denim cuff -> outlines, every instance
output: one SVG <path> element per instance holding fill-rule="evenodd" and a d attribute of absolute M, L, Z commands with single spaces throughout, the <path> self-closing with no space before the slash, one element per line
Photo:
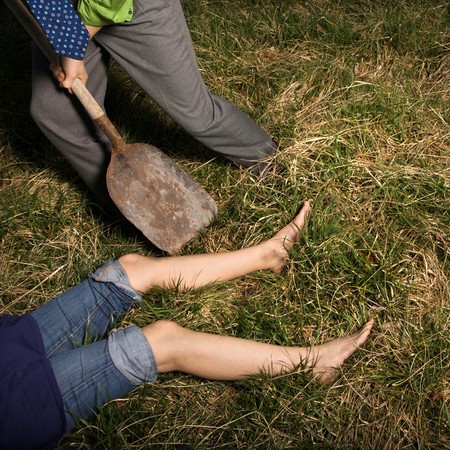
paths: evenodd
<path fill-rule="evenodd" d="M 136 302 L 140 302 L 142 298 L 141 294 L 131 287 L 131 286 L 125 271 L 120 263 L 116 260 L 110 260 L 89 276 L 95 280 L 95 281 L 100 282 L 112 283 L 130 297 Z"/>
<path fill-rule="evenodd" d="M 113 329 L 108 338 L 108 349 L 112 360 L 117 369 L 134 385 L 139 385 L 146 382 L 154 382 L 157 378 L 157 367 L 153 352 L 145 336 L 139 327 L 132 325 L 122 329 Z"/>

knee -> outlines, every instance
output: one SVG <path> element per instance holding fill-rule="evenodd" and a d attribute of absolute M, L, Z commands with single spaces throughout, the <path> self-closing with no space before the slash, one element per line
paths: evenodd
<path fill-rule="evenodd" d="M 133 286 L 133 280 L 135 272 L 138 272 L 140 266 L 142 262 L 143 257 L 137 254 L 126 254 L 119 257 L 117 260 L 122 267 L 125 271 L 127 275 L 131 285 Z"/>
<path fill-rule="evenodd" d="M 160 319 L 148 326 L 143 330 L 148 329 L 151 336 L 152 336 L 152 341 L 156 339 L 165 341 L 166 343 L 173 344 L 183 336 L 185 329 L 171 320 L 164 319 Z"/>
<path fill-rule="evenodd" d="M 126 254 L 119 257 L 118 260 L 123 266 L 128 265 L 133 265 L 139 262 L 143 258 L 141 255 L 135 254 Z"/>
<path fill-rule="evenodd" d="M 172 321 L 163 319 L 155 322 L 148 326 L 143 328 L 143 332 L 153 352 L 155 358 L 159 373 L 163 373 L 178 370 L 179 366 L 179 358 L 180 350 L 185 339 L 187 330 L 173 322 Z"/>
<path fill-rule="evenodd" d="M 136 254 L 128 254 L 120 257 L 118 260 L 127 275 L 130 285 L 136 290 L 142 293 L 149 291 L 154 286 L 155 272 L 155 268 L 158 261 L 158 258 L 144 256 Z"/>

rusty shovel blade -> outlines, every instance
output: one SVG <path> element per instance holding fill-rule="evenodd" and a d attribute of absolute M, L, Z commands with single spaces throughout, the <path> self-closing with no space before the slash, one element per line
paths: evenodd
<path fill-rule="evenodd" d="M 203 188 L 178 167 L 172 160 L 155 147 L 147 144 L 126 144 L 122 141 L 121 145 L 114 147 L 107 173 L 107 186 L 111 197 L 123 215 L 139 229 L 154 245 L 172 255 L 177 253 L 183 245 L 196 236 L 199 231 L 208 226 L 217 214 L 217 207 L 214 201 Z"/>

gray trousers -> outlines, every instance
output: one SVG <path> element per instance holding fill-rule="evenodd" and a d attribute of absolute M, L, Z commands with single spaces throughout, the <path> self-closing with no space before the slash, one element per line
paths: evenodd
<path fill-rule="evenodd" d="M 211 94 L 201 78 L 183 12 L 179 0 L 134 0 L 134 19 L 128 23 L 105 27 L 90 41 L 84 61 L 89 75 L 87 87 L 103 108 L 106 89 L 109 54 L 113 57 L 125 70 L 186 132 L 206 146 L 235 162 L 246 167 L 254 166 L 256 173 L 266 165 L 255 163 L 275 153 L 275 145 L 270 137 L 242 112 L 225 100 Z M 86 114 L 75 98 L 59 88 L 48 68 L 48 63 L 42 53 L 35 47 L 33 54 L 31 114 L 41 130 L 76 170 L 88 186 L 105 205 L 112 205 L 106 187 L 105 176 L 111 149 L 109 141 Z"/>

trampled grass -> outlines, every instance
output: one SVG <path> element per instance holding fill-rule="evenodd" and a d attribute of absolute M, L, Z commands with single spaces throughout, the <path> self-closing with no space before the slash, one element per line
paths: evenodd
<path fill-rule="evenodd" d="M 271 379 L 263 375 L 238 383 L 207 382 L 179 374 L 166 375 L 122 401 L 112 403 L 62 441 L 60 448 L 256 448 L 441 449 L 450 447 L 449 323 L 450 215 L 450 95 L 449 6 L 443 1 L 393 1 L 195 0 L 183 2 L 202 74 L 212 91 L 229 99 L 263 126 L 281 145 L 276 162 L 286 169 L 261 179 L 225 164 L 178 129 L 117 66 L 112 66 L 107 111 L 129 142 L 149 142 L 162 148 L 204 186 L 218 202 L 220 217 L 182 252 L 227 251 L 259 242 L 292 218 L 303 200 L 310 199 L 313 207 L 306 236 L 293 252 L 285 275 L 258 273 L 227 283 L 185 293 L 159 291 L 145 297 L 144 307 L 129 314 L 124 321 L 143 325 L 163 316 L 193 329 L 282 344 L 315 344 L 353 331 L 372 315 L 377 321 L 371 340 L 345 364 L 341 377 L 332 386 L 320 386 L 301 372 Z M 157 254 L 129 225 L 108 220 L 74 173 L 40 133 L 28 114 L 30 87 L 28 40 L 2 3 L 2 39 L 0 155 L 0 278 L 1 312 L 26 313 L 80 280 L 104 261 L 128 252 Z"/>

